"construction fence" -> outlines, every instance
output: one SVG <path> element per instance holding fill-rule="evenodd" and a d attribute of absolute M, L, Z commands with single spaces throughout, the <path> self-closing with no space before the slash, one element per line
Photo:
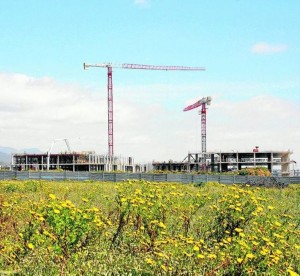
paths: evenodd
<path fill-rule="evenodd" d="M 67 171 L 61 172 L 49 172 L 41 171 L 37 172 L 25 171 L 2 171 L 0 174 L 0 180 L 58 180 L 65 181 L 63 180 L 84 181 L 103 181 L 118 182 L 131 179 L 139 180 L 143 180 L 155 182 L 176 182 L 186 184 L 190 183 L 199 184 L 199 183 L 216 182 L 226 184 L 244 184 L 250 181 L 264 181 L 270 179 L 270 177 L 249 176 L 231 175 L 187 174 L 162 174 L 140 173 L 129 173 L 85 172 L 71 172 Z M 300 184 L 300 177 L 276 177 L 276 180 L 286 184 Z"/>

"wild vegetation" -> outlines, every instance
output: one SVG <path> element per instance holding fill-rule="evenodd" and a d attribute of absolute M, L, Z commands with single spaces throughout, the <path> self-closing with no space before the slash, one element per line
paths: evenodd
<path fill-rule="evenodd" d="M 125 181 L 120 183 L 84 182 L 61 182 L 31 181 L 0 181 L 0 274 L 9 273 L 16 275 L 91 275 L 107 274 L 154 275 L 160 274 L 173 275 L 298 275 L 300 271 L 300 185 L 291 185 L 285 189 L 263 188 L 213 183 L 198 186 L 169 183 L 157 183 L 145 181 Z"/>
<path fill-rule="evenodd" d="M 190 172 L 193 174 L 212 174 L 216 175 L 216 174 L 220 175 L 219 174 L 225 175 L 223 174 L 236 175 L 241 175 L 260 176 L 271 176 L 271 172 L 265 167 L 255 167 L 251 168 L 244 168 L 240 170 L 237 170 L 225 172 L 217 172 L 205 171 L 205 170 L 197 172 Z M 159 170 L 155 170 L 151 172 L 154 173 L 160 173 L 164 174 L 169 173 L 180 173 L 178 174 L 185 173 L 186 172 L 175 171 Z"/>

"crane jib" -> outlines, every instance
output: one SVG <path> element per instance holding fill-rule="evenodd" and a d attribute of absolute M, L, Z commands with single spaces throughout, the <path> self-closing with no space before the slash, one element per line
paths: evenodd
<path fill-rule="evenodd" d="M 166 70 L 164 71 L 173 70 L 179 70 L 194 71 L 198 71 L 205 70 L 205 68 L 201 67 L 196 67 L 178 66 L 164 66 L 150 65 L 134 64 L 130 64 L 124 63 L 126 64 L 122 64 L 122 68 L 127 69 L 135 69 L 154 70 Z"/>
<path fill-rule="evenodd" d="M 199 101 L 185 108 L 184 109 L 183 111 L 188 111 L 198 107 L 201 105 L 201 101 Z"/>

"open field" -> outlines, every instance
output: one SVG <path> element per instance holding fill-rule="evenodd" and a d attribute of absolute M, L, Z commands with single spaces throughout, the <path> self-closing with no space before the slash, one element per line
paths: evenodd
<path fill-rule="evenodd" d="M 88 275 L 111 274 L 149 275 L 156 274 L 183 275 L 244 275 L 248 274 L 285 275 L 298 275 L 300 271 L 300 185 L 292 185 L 284 189 L 269 189 L 235 185 L 227 186 L 212 182 L 202 186 L 150 182 L 144 181 L 126 181 L 118 183 L 100 182 L 73 182 L 69 181 L 57 182 L 31 180 L 25 181 L 12 181 L 0 181 L 0 274 L 11 273 L 18 275 Z"/>

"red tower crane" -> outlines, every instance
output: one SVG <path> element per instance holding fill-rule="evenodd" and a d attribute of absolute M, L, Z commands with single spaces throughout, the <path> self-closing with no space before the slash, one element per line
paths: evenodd
<path fill-rule="evenodd" d="M 108 156 L 114 156 L 114 142 L 113 119 L 113 93 L 112 72 L 112 68 L 132 69 L 149 70 L 159 70 L 172 71 L 176 70 L 191 71 L 189 70 L 196 71 L 202 71 L 206 69 L 202 67 L 173 66 L 159 66 L 151 65 L 131 64 L 123 63 L 125 64 L 116 65 L 111 63 L 89 64 L 83 63 L 84 69 L 88 69 L 90 67 L 98 67 L 107 68 L 108 83 L 107 87 L 108 93 L 108 98 L 107 96 L 108 102 Z"/>
<path fill-rule="evenodd" d="M 201 106 L 201 113 L 199 110 L 199 114 L 201 114 L 201 133 L 202 149 L 202 153 L 206 153 L 206 108 L 207 110 L 206 105 L 210 105 L 212 100 L 211 97 L 205 97 L 195 103 L 186 107 L 183 111 L 188 111 L 198 107 Z"/>

